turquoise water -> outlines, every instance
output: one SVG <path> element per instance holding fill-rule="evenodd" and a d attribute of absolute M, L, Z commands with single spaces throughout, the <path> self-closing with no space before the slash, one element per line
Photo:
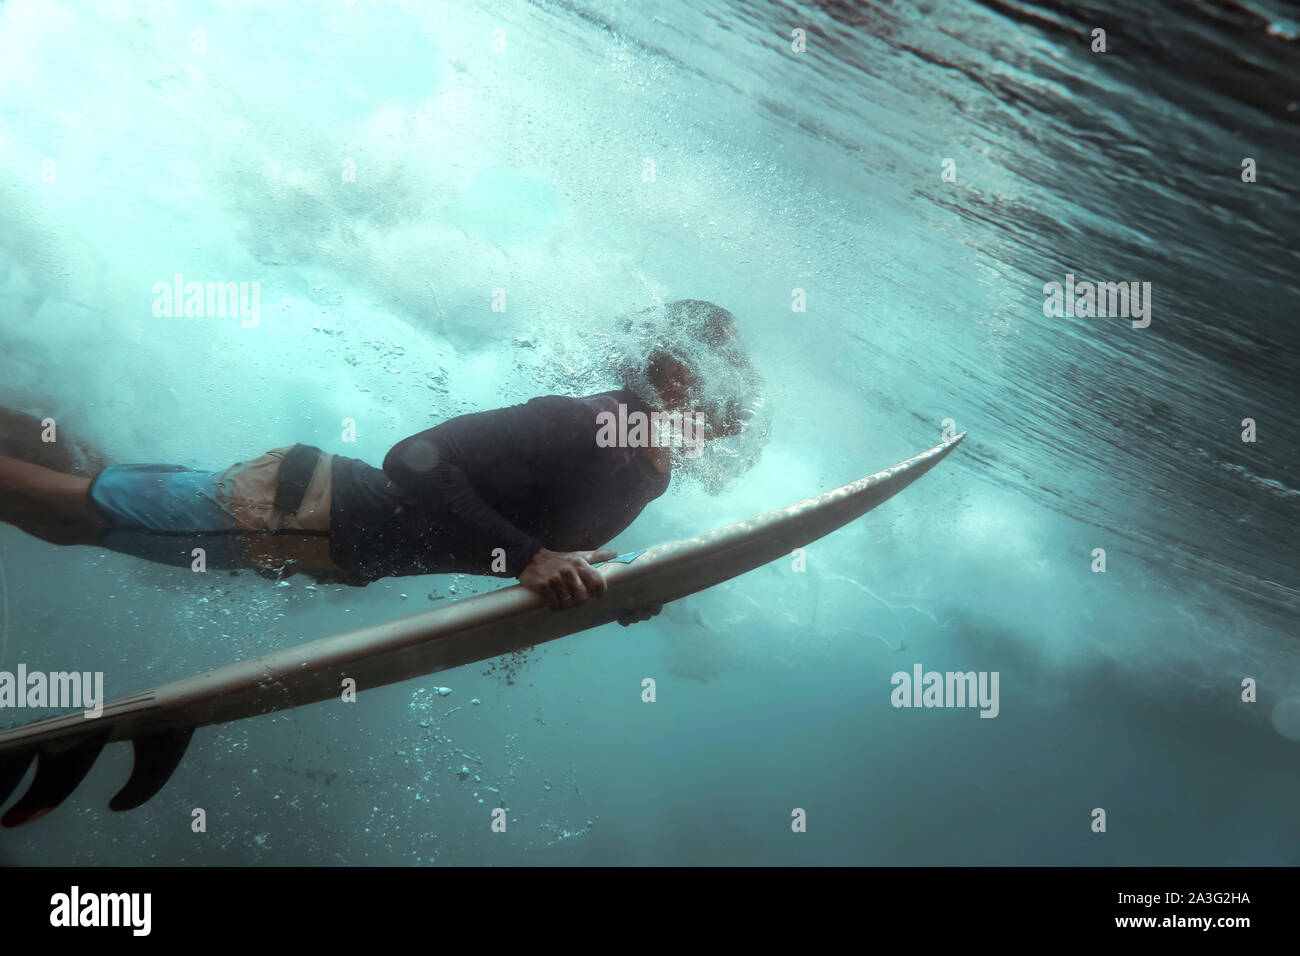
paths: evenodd
<path fill-rule="evenodd" d="M 805 572 L 784 560 L 673 606 L 652 622 L 583 633 L 513 658 L 366 692 L 355 706 L 325 704 L 198 732 L 185 761 L 158 798 L 128 815 L 105 810 L 130 768 L 130 749 L 113 745 L 63 807 L 30 827 L 0 834 L 0 861 L 24 863 L 387 864 L 1283 864 L 1299 862 L 1294 797 L 1300 778 L 1300 667 L 1295 650 L 1300 530 L 1297 436 L 1297 156 L 1300 91 L 1295 16 L 1268 5 L 790 4 L 585 3 L 59 4 L 9 1 L 0 12 L 0 404 L 59 421 L 119 461 L 166 461 L 213 469 L 298 440 L 377 463 L 396 441 L 447 417 L 554 393 L 580 395 L 615 386 L 597 343 L 612 318 L 671 298 L 707 298 L 734 312 L 767 383 L 772 435 L 757 465 L 714 496 L 679 481 L 613 543 L 624 552 L 706 530 L 843 484 L 935 445 L 948 418 L 970 437 L 942 467 L 873 514 L 808 548 Z M 89 548 L 57 548 L 0 526 L 6 616 L 0 666 L 102 671 L 111 698 L 262 652 L 435 606 L 498 583 L 452 576 L 387 580 L 359 590 L 174 571 Z M 923 668 L 999 673 L 1000 713 L 892 707 L 891 674 Z M 1044 285 L 1070 274 L 1093 281 L 1151 282 L 1151 321 L 1044 315 Z M 157 285 L 187 280 L 259 284 L 257 318 L 159 315 Z M 490 832 L 493 806 L 508 808 L 508 833 Z M 1108 52 L 1089 50 L 1096 26 L 1107 29 Z M 191 832 L 193 809 L 207 811 L 207 833 Z M 807 833 L 791 832 L 793 809 L 807 811 Z M 643 678 L 656 678 L 657 702 L 642 702 Z"/>

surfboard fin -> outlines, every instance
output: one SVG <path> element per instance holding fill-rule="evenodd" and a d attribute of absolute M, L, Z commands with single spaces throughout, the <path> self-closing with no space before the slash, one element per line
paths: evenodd
<path fill-rule="evenodd" d="M 30 751 L 7 757 L 0 761 L 0 804 L 6 802 L 20 783 L 35 755 Z"/>
<path fill-rule="evenodd" d="M 167 782 L 183 758 L 194 731 L 192 727 L 139 736 L 133 739 L 134 762 L 132 772 L 126 783 L 110 802 L 109 806 L 112 811 L 124 811 L 137 808 L 155 796 Z"/>
<path fill-rule="evenodd" d="M 111 731 L 107 729 L 88 737 L 70 748 L 58 752 L 38 752 L 35 778 L 24 796 L 0 818 L 0 826 L 13 827 L 36 820 L 62 803 L 85 777 L 111 735 Z"/>
<path fill-rule="evenodd" d="M 18 787 L 32 761 L 36 759 L 36 775 L 24 796 L 0 818 L 0 825 L 10 828 L 34 821 L 61 804 L 83 780 L 111 736 L 111 729 L 85 737 L 72 747 L 58 751 L 43 751 L 39 748 L 0 759 L 0 804 L 4 803 Z M 161 731 L 132 738 L 134 757 L 133 769 L 127 781 L 109 803 L 110 809 L 116 811 L 135 809 L 154 797 L 171 777 L 185 754 L 194 731 L 193 726 Z"/>

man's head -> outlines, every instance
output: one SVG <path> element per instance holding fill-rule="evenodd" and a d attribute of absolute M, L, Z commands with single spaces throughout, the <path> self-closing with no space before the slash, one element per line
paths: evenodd
<path fill-rule="evenodd" d="M 679 300 L 632 315 L 621 322 L 622 383 L 656 409 L 704 418 L 704 439 L 724 439 L 731 447 L 725 454 L 733 459 L 728 471 L 735 472 L 751 465 L 766 436 L 762 375 L 753 364 L 742 341 L 734 315 L 715 304 L 700 300 Z"/>
<path fill-rule="evenodd" d="M 678 334 L 658 337 L 669 343 L 656 345 L 647 356 L 643 378 L 658 395 L 645 398 L 654 405 L 656 397 L 666 410 L 703 414 L 709 438 L 738 435 L 754 412 L 748 406 L 761 392 L 761 377 L 750 361 L 740 340 L 733 314 L 713 304 L 697 300 L 680 300 L 664 307 L 664 319 Z"/>

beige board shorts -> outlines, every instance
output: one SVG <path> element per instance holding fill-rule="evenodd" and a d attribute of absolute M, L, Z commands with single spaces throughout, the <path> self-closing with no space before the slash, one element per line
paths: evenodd
<path fill-rule="evenodd" d="M 280 467 L 292 445 L 272 450 L 248 462 L 237 462 L 220 475 L 217 486 L 218 499 L 236 529 L 249 532 L 234 535 L 230 546 L 238 563 L 258 569 L 262 573 L 274 573 L 285 576 L 303 572 L 322 581 L 341 581 L 350 576 L 330 559 L 330 512 L 332 496 L 332 455 L 321 452 L 297 512 L 292 514 L 275 507 L 275 500 Z"/>

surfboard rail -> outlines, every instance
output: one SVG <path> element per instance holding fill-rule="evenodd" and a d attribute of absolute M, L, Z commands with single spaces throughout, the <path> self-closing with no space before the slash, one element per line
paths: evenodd
<path fill-rule="evenodd" d="M 933 468 L 961 443 L 964 432 L 893 467 L 800 502 L 698 535 L 618 557 L 597 565 L 607 580 L 607 594 L 574 608 L 555 612 L 523 585 L 513 585 L 399 619 L 308 642 L 169 683 L 106 704 L 100 717 L 88 720 L 80 710 L 0 732 L 0 804 L 13 794 L 34 759 L 37 771 L 27 791 L 0 819 L 6 828 L 33 821 L 58 806 L 74 791 L 108 742 L 130 740 L 135 751 L 131 777 L 110 803 L 111 810 L 133 809 L 148 801 L 162 788 L 180 762 L 196 729 L 339 697 L 344 678 L 352 678 L 360 691 L 492 658 L 612 622 L 626 610 L 678 600 L 755 569 L 827 535 L 884 502 Z"/>

